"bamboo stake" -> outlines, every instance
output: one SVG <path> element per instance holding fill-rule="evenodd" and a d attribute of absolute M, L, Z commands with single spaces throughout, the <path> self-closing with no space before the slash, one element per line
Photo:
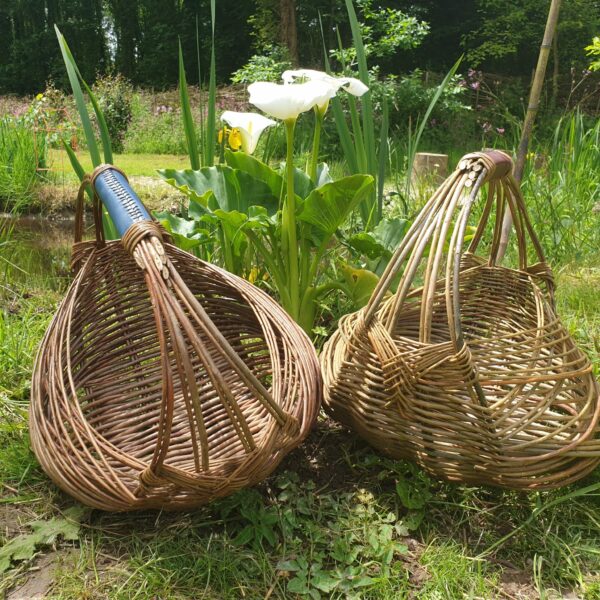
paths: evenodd
<path fill-rule="evenodd" d="M 533 82 L 530 92 L 528 107 L 523 126 L 515 164 L 514 177 L 519 184 L 522 179 L 526 156 L 533 127 L 537 114 L 549 56 L 558 21 L 561 0 L 552 0 L 549 11 L 544 35 L 539 54 Z M 512 227 L 512 217 L 510 211 L 507 211 L 504 216 L 501 239 L 498 252 L 498 261 L 501 261 L 504 256 Z"/>

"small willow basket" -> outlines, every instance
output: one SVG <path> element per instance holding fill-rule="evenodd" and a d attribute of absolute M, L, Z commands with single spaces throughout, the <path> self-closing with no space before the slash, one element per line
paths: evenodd
<path fill-rule="evenodd" d="M 91 183 L 95 190 L 95 241 L 82 242 L 83 195 L 80 191 L 73 261 L 77 274 L 44 337 L 33 374 L 30 420 L 32 446 L 43 468 L 60 487 L 86 505 L 106 510 L 122 511 L 147 508 L 182 509 L 197 506 L 264 479 L 307 434 L 320 408 L 321 378 L 317 356 L 307 336 L 274 300 L 250 283 L 176 248 L 145 210 L 119 171 L 110 166 L 95 171 Z M 98 194 L 121 229 L 122 240 L 104 242 Z"/>
<path fill-rule="evenodd" d="M 322 354 L 326 410 L 381 451 L 393 457 L 412 459 L 433 475 L 449 480 L 514 488 L 553 488 L 573 482 L 593 470 L 600 460 L 600 441 L 598 437 L 599 391 L 589 360 L 578 348 L 556 314 L 553 296 L 554 282 L 527 214 L 522 196 L 511 174 L 512 160 L 500 151 L 468 154 L 424 207 L 395 253 L 365 309 L 341 318 L 339 329 L 327 343 Z M 504 213 L 509 210 L 513 218 L 519 266 L 511 269 L 497 264 Z M 487 187 L 481 218 L 465 252 L 463 248 L 474 202 Z M 476 254 L 490 220 L 493 226 L 485 258 Z M 399 283 L 393 296 L 388 292 L 400 273 Z M 528 264 L 530 255 L 535 255 L 536 264 Z"/>

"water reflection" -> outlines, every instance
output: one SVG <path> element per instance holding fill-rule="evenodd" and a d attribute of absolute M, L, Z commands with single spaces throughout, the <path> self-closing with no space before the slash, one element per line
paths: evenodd
<path fill-rule="evenodd" d="M 0 278 L 4 284 L 23 284 L 61 289 L 67 285 L 70 278 L 69 265 L 74 225 L 73 219 L 53 220 L 36 216 L 29 216 L 12 217 L 8 215 L 0 215 L 0 219 L 4 233 L 4 243 L 0 243 Z"/>

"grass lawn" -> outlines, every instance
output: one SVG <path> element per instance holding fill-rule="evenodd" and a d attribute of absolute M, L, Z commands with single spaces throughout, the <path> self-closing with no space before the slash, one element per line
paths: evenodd
<path fill-rule="evenodd" d="M 1 502 L 0 563 L 10 567 L 0 578 L 0 592 L 11 590 L 10 598 L 31 597 L 37 589 L 54 599 L 209 599 L 368 598 L 378 599 L 539 598 L 600 598 L 600 553 L 597 546 L 600 523 L 600 470 L 575 486 L 558 491 L 529 494 L 446 484 L 431 479 L 409 463 L 384 459 L 350 433 L 323 416 L 309 438 L 264 484 L 190 513 L 173 514 L 152 512 L 119 515 L 82 509 L 50 483 L 30 451 L 26 415 L 32 359 L 66 283 L 32 278 L 0 289 L 3 309 L 0 316 L 0 467 Z M 599 368 L 600 364 L 600 270 L 570 267 L 558 274 L 558 304 L 566 323 Z"/>
<path fill-rule="evenodd" d="M 189 168 L 189 159 L 187 155 L 151 154 L 114 154 L 114 164 L 123 170 L 129 176 L 157 176 L 156 169 L 167 168 L 182 169 Z M 76 178 L 70 163 L 68 156 L 64 150 L 56 149 L 49 149 L 49 164 L 52 171 L 59 178 L 67 177 L 72 179 Z M 91 172 L 93 168 L 88 152 L 86 150 L 76 152 L 77 157 L 87 172 Z"/>

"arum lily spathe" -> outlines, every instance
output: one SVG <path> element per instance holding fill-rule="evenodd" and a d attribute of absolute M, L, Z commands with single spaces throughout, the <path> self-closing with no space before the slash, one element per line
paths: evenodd
<path fill-rule="evenodd" d="M 248 91 L 250 95 L 249 102 L 271 116 L 285 121 L 296 120 L 300 114 L 309 110 L 316 106 L 326 105 L 331 98 L 336 94 L 336 89 L 325 81 L 313 80 L 302 83 L 282 85 L 268 82 L 257 82 L 250 85 Z"/>
<path fill-rule="evenodd" d="M 285 84 L 291 84 L 298 80 L 321 81 L 329 85 L 337 92 L 340 88 L 355 96 L 359 97 L 365 94 L 369 88 L 361 80 L 351 77 L 336 77 L 332 76 L 327 73 L 320 71 L 308 69 L 300 69 L 296 70 L 287 70 L 282 74 L 282 78 Z"/>
<path fill-rule="evenodd" d="M 274 121 L 257 113 L 247 112 L 243 112 L 225 111 L 220 118 L 231 127 L 239 131 L 241 138 L 241 147 L 244 152 L 248 154 L 252 154 L 256 148 L 261 134 L 267 128 L 276 124 Z"/>

